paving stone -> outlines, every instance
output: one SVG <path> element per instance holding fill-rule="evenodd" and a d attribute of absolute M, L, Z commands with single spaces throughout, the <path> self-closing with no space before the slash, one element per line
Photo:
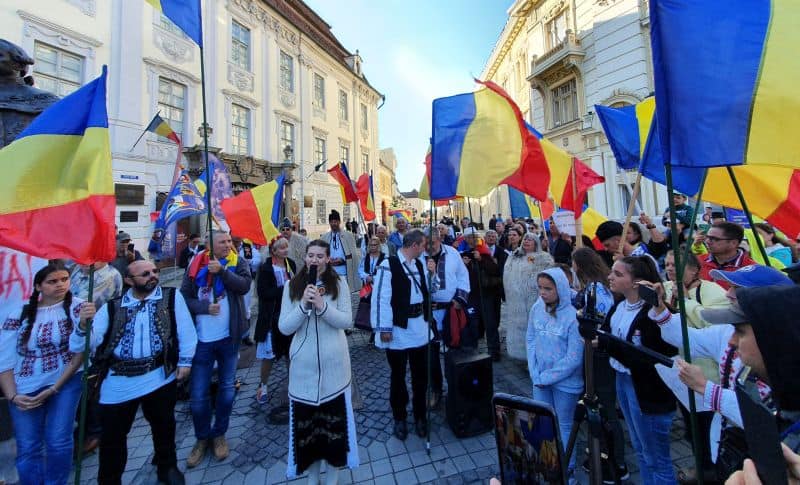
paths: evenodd
<path fill-rule="evenodd" d="M 448 453 L 451 457 L 463 455 L 467 453 L 467 451 L 464 447 L 460 442 L 453 442 L 449 443 L 446 443 L 444 446 Z"/>
<path fill-rule="evenodd" d="M 474 437 L 465 439 L 460 442 L 463 447 L 470 453 L 481 451 L 485 448 L 483 444 L 479 438 Z"/>
<path fill-rule="evenodd" d="M 234 470 L 228 477 L 223 480 L 222 485 L 242 485 L 243 481 L 245 477 L 245 474 L 238 470 Z"/>
<path fill-rule="evenodd" d="M 390 462 L 391 460 L 392 467 L 395 473 L 412 467 L 411 461 L 407 454 L 402 454 L 391 457 Z"/>
<path fill-rule="evenodd" d="M 470 453 L 469 456 L 474 463 L 476 467 L 487 466 L 496 463 L 497 458 L 497 454 L 493 449 L 491 453 L 488 450 L 480 452 Z"/>
<path fill-rule="evenodd" d="M 426 451 L 422 450 L 418 451 L 410 452 L 409 456 L 413 465 L 416 467 L 421 465 L 428 464 L 432 462 L 431 458 Z"/>
<path fill-rule="evenodd" d="M 266 483 L 272 484 L 282 482 L 286 479 L 286 470 L 287 466 L 285 462 L 277 462 L 268 469 L 266 479 Z"/>
<path fill-rule="evenodd" d="M 395 437 L 391 437 L 385 444 L 389 456 L 393 456 L 404 453 L 407 451 L 403 442 L 399 440 Z"/>
<path fill-rule="evenodd" d="M 243 485 L 262 485 L 267 483 L 267 470 L 259 466 L 255 466 L 251 471 L 247 473 L 243 481 Z"/>
<path fill-rule="evenodd" d="M 207 468 L 205 474 L 203 478 L 204 482 L 209 482 L 223 480 L 231 474 L 235 470 L 229 465 L 221 465 L 223 466 L 211 467 Z"/>
<path fill-rule="evenodd" d="M 142 456 L 144 457 L 130 458 L 128 459 L 126 464 L 125 471 L 139 471 L 145 464 L 149 464 L 149 461 L 146 456 Z"/>
<path fill-rule="evenodd" d="M 416 483 L 417 479 L 416 475 L 413 469 L 408 469 L 403 471 L 397 472 L 394 476 L 397 483 L 403 485 L 409 484 Z"/>
<path fill-rule="evenodd" d="M 368 446 L 367 449 L 369 453 L 369 459 L 372 461 L 388 457 L 388 453 L 383 443 L 379 442 L 374 442 Z"/>
<path fill-rule="evenodd" d="M 372 469 L 374 477 L 379 477 L 383 475 L 390 474 L 393 472 L 391 461 L 387 458 L 374 461 L 371 464 Z"/>
<path fill-rule="evenodd" d="M 458 473 L 458 470 L 455 465 L 451 458 L 445 458 L 434 463 L 434 467 L 437 471 L 440 477 L 446 477 Z"/>
<path fill-rule="evenodd" d="M 413 468 L 419 482 L 424 482 L 433 480 L 438 478 L 438 474 L 436 470 L 431 463 L 424 465 Z"/>
<path fill-rule="evenodd" d="M 385 475 L 378 477 L 374 479 L 374 484 L 377 485 L 395 485 L 396 483 L 395 479 L 391 474 L 389 475 Z"/>
<path fill-rule="evenodd" d="M 451 458 L 459 472 L 464 472 L 470 470 L 474 470 L 475 466 L 474 462 L 470 459 L 468 455 L 462 455 L 460 456 L 456 456 Z"/>
<path fill-rule="evenodd" d="M 369 463 L 365 463 L 356 468 L 351 471 L 353 483 L 361 483 L 372 479 L 373 477 L 372 467 Z"/>

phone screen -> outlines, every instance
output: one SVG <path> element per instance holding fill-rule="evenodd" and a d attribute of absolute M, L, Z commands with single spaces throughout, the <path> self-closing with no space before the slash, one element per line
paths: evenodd
<path fill-rule="evenodd" d="M 544 484 L 561 485 L 565 484 L 558 427 L 554 412 L 548 405 L 525 398 L 515 397 L 506 398 L 496 395 L 494 401 L 496 426 L 495 430 L 501 474 L 502 484 Z"/>

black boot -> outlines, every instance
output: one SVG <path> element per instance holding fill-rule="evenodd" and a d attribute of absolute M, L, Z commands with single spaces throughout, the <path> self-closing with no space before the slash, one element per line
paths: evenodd
<path fill-rule="evenodd" d="M 157 476 L 159 483 L 163 483 L 167 485 L 184 485 L 185 483 L 184 475 L 179 471 L 177 467 L 173 466 L 165 470 L 158 470 Z"/>
<path fill-rule="evenodd" d="M 407 438 L 408 432 L 407 425 L 405 420 L 395 420 L 394 429 L 394 434 L 399 440 L 403 441 Z"/>
<path fill-rule="evenodd" d="M 421 419 L 416 421 L 415 426 L 416 433 L 419 437 L 423 438 L 427 436 L 428 427 L 428 423 L 425 419 Z"/>

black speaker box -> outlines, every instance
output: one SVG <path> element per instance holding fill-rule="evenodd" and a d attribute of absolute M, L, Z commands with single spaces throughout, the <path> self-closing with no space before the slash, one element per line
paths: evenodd
<path fill-rule="evenodd" d="M 446 402 L 446 415 L 449 426 L 457 437 L 463 437 L 472 436 L 491 431 L 493 427 L 493 412 L 492 408 L 493 382 L 492 361 L 488 354 L 465 351 L 452 350 L 446 353 L 445 364 L 445 370 L 448 386 L 448 392 Z"/>

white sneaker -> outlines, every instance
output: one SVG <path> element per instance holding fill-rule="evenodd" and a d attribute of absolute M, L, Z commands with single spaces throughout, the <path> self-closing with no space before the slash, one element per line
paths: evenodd
<path fill-rule="evenodd" d="M 267 403 L 268 399 L 268 390 L 267 385 L 262 383 L 259 387 L 257 391 L 256 399 L 257 403 L 263 405 Z"/>

